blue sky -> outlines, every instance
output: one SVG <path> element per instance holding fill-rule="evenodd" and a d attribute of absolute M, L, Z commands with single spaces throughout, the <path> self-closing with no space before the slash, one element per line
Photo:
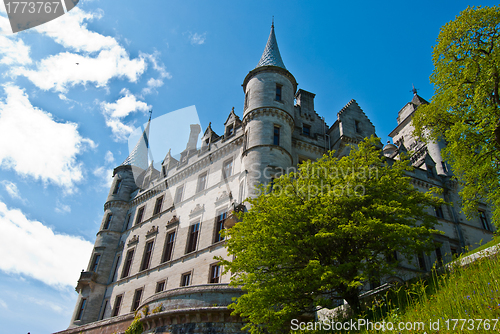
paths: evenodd
<path fill-rule="evenodd" d="M 451 20 L 469 5 L 497 5 L 492 1 L 283 1 L 113 1 L 83 0 L 69 13 L 39 27 L 15 34 L 11 33 L 4 6 L 0 4 L 0 243 L 0 323 L 5 333 L 47 333 L 65 329 L 69 324 L 77 295 L 74 290 L 80 271 L 86 267 L 101 220 L 113 168 L 121 163 L 128 155 L 127 139 L 134 129 L 147 121 L 149 108 L 153 108 L 153 117 L 195 105 L 203 131 L 210 121 L 214 130 L 220 134 L 231 107 L 241 118 L 244 96 L 241 85 L 246 74 L 256 66 L 265 47 L 273 14 L 278 43 L 284 63 L 297 80 L 301 88 L 316 94 L 315 109 L 330 125 L 335 121 L 337 112 L 352 99 L 356 100 L 374 124 L 378 135 L 385 141 L 389 132 L 396 126 L 397 113 L 412 97 L 412 83 L 424 99 L 431 100 L 433 90 L 428 78 L 432 71 L 431 53 L 441 26 Z M 167 126 L 163 131 L 174 131 Z"/>

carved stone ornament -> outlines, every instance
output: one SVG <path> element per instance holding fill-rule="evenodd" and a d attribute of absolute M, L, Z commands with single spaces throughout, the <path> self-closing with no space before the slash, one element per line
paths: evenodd
<path fill-rule="evenodd" d="M 138 243 L 139 239 L 139 236 L 135 235 L 129 240 L 128 244 L 129 246 L 135 243 Z"/>

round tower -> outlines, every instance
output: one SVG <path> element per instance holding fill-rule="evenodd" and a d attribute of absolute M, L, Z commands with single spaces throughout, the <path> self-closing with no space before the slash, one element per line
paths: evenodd
<path fill-rule="evenodd" d="M 99 320 L 103 299 L 106 291 L 106 287 L 113 278 L 112 276 L 118 260 L 116 255 L 120 248 L 120 239 L 122 231 L 127 228 L 128 218 L 127 214 L 128 208 L 128 202 L 131 195 L 137 188 L 134 178 L 133 171 L 134 166 L 122 164 L 114 169 L 112 184 L 104 208 L 104 213 L 100 228 L 97 234 L 96 239 L 88 267 L 82 272 L 76 288 L 79 294 L 78 300 L 74 312 L 71 327 L 81 325 Z"/>
<path fill-rule="evenodd" d="M 245 101 L 243 119 L 242 123 L 245 133 L 245 140 L 243 158 L 243 163 L 249 175 L 247 185 L 250 191 L 248 195 L 252 196 L 259 194 L 254 191 L 257 184 L 267 184 L 294 165 L 292 157 L 292 134 L 295 126 L 294 117 L 294 98 L 297 87 L 297 83 L 294 77 L 286 68 L 280 56 L 273 25 L 263 54 L 256 68 L 249 72 L 245 78 L 242 86 L 245 94 Z"/>

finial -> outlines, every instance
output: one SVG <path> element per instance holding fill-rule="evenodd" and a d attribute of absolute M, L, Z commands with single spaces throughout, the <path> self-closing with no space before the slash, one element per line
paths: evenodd
<path fill-rule="evenodd" d="M 272 26 L 274 29 L 274 16 L 272 16 Z"/>
<path fill-rule="evenodd" d="M 417 89 L 415 88 L 413 84 L 412 85 L 412 91 L 414 94 L 415 96 L 417 93 Z"/>
<path fill-rule="evenodd" d="M 149 111 L 150 115 L 149 118 L 149 122 L 151 119 L 153 110 L 151 109 Z"/>
<path fill-rule="evenodd" d="M 234 113 L 234 107 L 233 105 L 232 110 L 231 112 Z"/>

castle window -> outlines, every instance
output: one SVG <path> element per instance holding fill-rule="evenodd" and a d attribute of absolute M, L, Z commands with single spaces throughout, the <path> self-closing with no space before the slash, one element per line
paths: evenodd
<path fill-rule="evenodd" d="M 249 94 L 249 89 L 245 94 L 244 109 L 247 109 L 248 108 Z"/>
<path fill-rule="evenodd" d="M 150 241 L 146 244 L 144 254 L 141 267 L 141 271 L 149 268 L 151 258 L 153 247 L 153 241 Z"/>
<path fill-rule="evenodd" d="M 121 278 L 127 277 L 129 274 L 133 258 L 134 253 L 134 249 L 130 249 L 132 250 L 128 250 L 125 261 L 124 266 L 122 273 Z"/>
<path fill-rule="evenodd" d="M 239 188 L 239 192 L 238 201 L 240 203 L 242 203 L 244 198 L 244 182 L 243 180 L 240 184 Z"/>
<path fill-rule="evenodd" d="M 210 266 L 210 276 L 209 283 L 220 283 L 221 266 L 219 264 L 215 264 Z"/>
<path fill-rule="evenodd" d="M 107 229 L 109 228 L 112 217 L 112 214 L 110 213 L 108 213 L 103 229 Z"/>
<path fill-rule="evenodd" d="M 111 281 L 112 282 L 114 282 L 116 279 L 118 269 L 120 261 L 121 256 L 120 255 L 119 253 L 117 256 L 117 257 L 114 269 L 113 274 Z"/>
<path fill-rule="evenodd" d="M 282 85 L 276 84 L 276 101 L 281 101 L 282 99 Z"/>
<path fill-rule="evenodd" d="M 132 226 L 130 226 L 132 215 L 133 214 L 129 213 L 126 220 L 125 230 L 130 228 Z"/>
<path fill-rule="evenodd" d="M 164 166 L 162 166 L 162 175 L 165 176 L 166 176 L 167 172 L 166 174 L 166 167 Z"/>
<path fill-rule="evenodd" d="M 273 142 L 275 146 L 276 145 L 279 146 L 280 142 L 280 127 L 278 126 L 274 126 L 274 138 Z"/>
<path fill-rule="evenodd" d="M 164 197 L 162 196 L 156 199 L 156 201 L 154 211 L 154 215 L 159 214 L 161 212 L 163 199 Z"/>
<path fill-rule="evenodd" d="M 187 250 L 186 248 L 186 253 L 188 253 L 192 252 L 196 250 L 198 236 L 199 228 L 200 223 L 196 223 L 198 224 L 191 225 L 189 229 L 188 239 Z"/>
<path fill-rule="evenodd" d="M 435 176 L 433 166 L 429 165 L 426 165 L 427 172 L 427 176 L 430 178 L 434 178 Z"/>
<path fill-rule="evenodd" d="M 436 256 L 437 266 L 441 266 L 443 263 L 443 259 L 441 249 L 439 245 L 436 245 L 436 249 L 435 250 Z"/>
<path fill-rule="evenodd" d="M 224 161 L 223 167 L 223 171 L 222 169 L 223 175 L 223 179 L 225 179 L 232 175 L 232 165 L 233 161 L 232 159 L 225 162 Z"/>
<path fill-rule="evenodd" d="M 95 272 L 96 272 L 97 266 L 98 266 L 101 255 L 99 254 L 95 254 L 94 256 L 90 270 L 90 271 Z"/>
<path fill-rule="evenodd" d="M 305 125 L 304 123 L 302 131 L 303 136 L 304 135 L 310 137 L 311 135 L 311 127 L 309 125 Z"/>
<path fill-rule="evenodd" d="M 114 317 L 119 315 L 119 313 L 121 305 L 123 295 L 119 295 L 117 296 L 116 296 L 114 305 L 112 315 Z"/>
<path fill-rule="evenodd" d="M 189 286 L 191 282 L 191 273 L 186 273 L 181 276 L 181 286 Z"/>
<path fill-rule="evenodd" d="M 135 290 L 133 302 L 131 310 L 132 312 L 138 309 L 138 308 L 140 304 L 141 299 L 143 291 L 143 289 L 142 288 Z"/>
<path fill-rule="evenodd" d="M 445 162 L 443 161 L 441 161 L 442 168 L 444 172 L 448 172 L 448 170 Z"/>
<path fill-rule="evenodd" d="M 215 225 L 214 239 L 214 243 L 224 240 L 224 238 L 220 233 L 224 228 L 224 224 L 227 217 L 227 213 L 228 212 L 224 211 L 218 214 L 216 218 Z"/>
<path fill-rule="evenodd" d="M 80 303 L 79 311 L 78 312 L 77 316 L 75 320 L 81 320 L 82 318 L 83 313 L 86 303 L 87 299 L 83 298 Z"/>
<path fill-rule="evenodd" d="M 479 210 L 479 217 L 482 224 L 482 227 L 486 230 L 491 231 L 485 212 L 481 210 Z"/>
<path fill-rule="evenodd" d="M 118 179 L 115 184 L 114 191 L 113 189 L 113 194 L 117 194 L 119 190 L 122 180 L 120 179 Z"/>
<path fill-rule="evenodd" d="M 139 208 L 135 223 L 135 225 L 136 225 L 142 222 L 145 207 L 144 206 L 140 208 Z"/>
<path fill-rule="evenodd" d="M 103 320 L 105 315 L 106 309 L 108 305 L 109 301 L 107 300 L 105 300 L 104 303 L 102 310 L 101 316 L 100 316 L 99 320 Z"/>
<path fill-rule="evenodd" d="M 176 190 L 174 199 L 174 203 L 180 203 L 182 199 L 184 185 L 180 185 L 182 186 L 178 186 Z"/>
<path fill-rule="evenodd" d="M 162 262 L 162 263 L 171 260 L 173 251 L 175 236 L 175 231 L 168 233 L 166 238 L 166 242 L 163 255 Z"/>
<path fill-rule="evenodd" d="M 235 125 L 231 124 L 226 127 L 226 138 L 232 136 L 234 133 L 234 126 Z"/>
<path fill-rule="evenodd" d="M 418 257 L 418 261 L 419 269 L 425 271 L 427 270 L 425 262 L 424 254 L 423 253 L 419 253 L 417 259 Z"/>
<path fill-rule="evenodd" d="M 438 207 L 434 207 L 435 211 L 435 214 L 437 218 L 444 219 L 444 216 L 443 211 L 441 207 L 442 206 L 436 206 Z"/>
<path fill-rule="evenodd" d="M 355 131 L 356 133 L 360 133 L 361 132 L 360 129 L 360 122 L 356 120 L 355 123 Z"/>
<path fill-rule="evenodd" d="M 155 292 L 158 293 L 163 291 L 165 287 L 165 280 L 158 282 L 157 283 Z"/>
<path fill-rule="evenodd" d="M 197 185 L 197 193 L 205 189 L 207 177 L 207 172 L 205 172 L 200 175 L 199 174 Z"/>

